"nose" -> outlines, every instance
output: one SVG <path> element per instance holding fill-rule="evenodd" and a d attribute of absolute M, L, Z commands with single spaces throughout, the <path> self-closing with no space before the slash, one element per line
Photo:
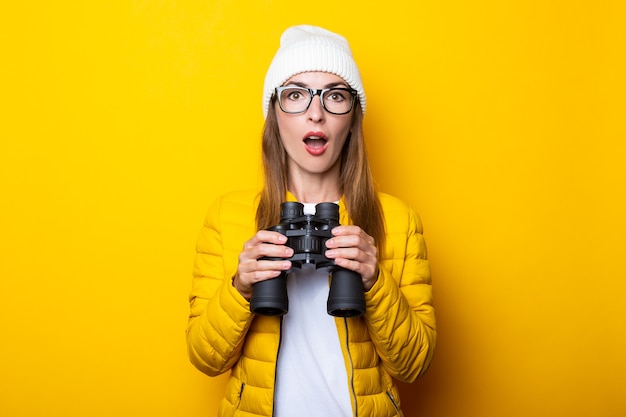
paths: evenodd
<path fill-rule="evenodd" d="M 312 97 L 312 101 L 310 104 L 308 111 L 308 119 L 314 122 L 319 122 L 323 120 L 324 116 L 324 110 L 322 105 L 321 96 L 321 92 L 320 92 Z"/>

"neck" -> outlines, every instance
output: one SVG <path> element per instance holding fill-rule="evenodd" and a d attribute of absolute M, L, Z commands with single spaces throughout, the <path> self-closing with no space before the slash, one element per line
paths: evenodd
<path fill-rule="evenodd" d="M 295 196 L 298 201 L 305 203 L 310 203 L 333 202 L 338 201 L 341 197 L 341 193 L 338 179 L 325 179 L 318 176 L 313 177 L 292 179 L 289 180 L 288 185 L 289 191 Z"/>

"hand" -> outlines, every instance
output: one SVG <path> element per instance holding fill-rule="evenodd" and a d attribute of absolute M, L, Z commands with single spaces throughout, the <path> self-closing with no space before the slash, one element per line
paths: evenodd
<path fill-rule="evenodd" d="M 282 272 L 291 268 L 291 262 L 286 260 L 259 260 L 264 257 L 281 258 L 288 258 L 293 256 L 293 250 L 285 245 L 287 238 L 283 235 L 275 231 L 260 230 L 252 238 L 245 243 L 242 251 L 239 256 L 239 260 L 237 273 L 233 279 L 233 285 L 243 297 L 249 300 L 252 294 L 252 285 L 258 282 L 277 277 Z"/>
<path fill-rule="evenodd" d="M 357 226 L 338 226 L 332 230 L 333 237 L 325 242 L 328 249 L 325 254 L 326 257 L 334 260 L 337 265 L 356 272 L 360 274 L 362 278 L 364 290 L 367 291 L 371 289 L 378 277 L 378 264 L 377 249 L 374 239 Z"/>

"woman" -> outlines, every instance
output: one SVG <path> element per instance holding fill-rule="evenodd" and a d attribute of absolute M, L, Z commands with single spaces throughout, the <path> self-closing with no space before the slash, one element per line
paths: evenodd
<path fill-rule="evenodd" d="M 298 26 L 287 29 L 281 37 L 281 44 L 266 75 L 263 100 L 265 123 L 262 148 L 265 180 L 262 192 L 234 192 L 221 197 L 210 210 L 198 240 L 187 339 L 189 358 L 198 369 L 212 377 L 231 370 L 219 416 L 401 416 L 400 401 L 394 379 L 410 383 L 425 372 L 431 362 L 437 339 L 430 276 L 421 224 L 413 210 L 398 199 L 374 190 L 361 128 L 367 100 L 358 70 L 346 39 L 319 27 Z M 341 226 L 332 229 L 332 237 L 327 242 L 325 256 L 338 266 L 360 274 L 365 297 L 365 314 L 353 317 L 333 317 L 326 313 L 330 271 L 303 266 L 297 268 L 289 259 L 295 254 L 283 234 L 268 229 L 280 222 L 280 204 L 285 201 L 303 202 L 305 213 L 314 214 L 316 202 L 338 202 Z M 288 273 L 289 312 L 282 316 L 263 316 L 249 311 L 254 284 Z"/>

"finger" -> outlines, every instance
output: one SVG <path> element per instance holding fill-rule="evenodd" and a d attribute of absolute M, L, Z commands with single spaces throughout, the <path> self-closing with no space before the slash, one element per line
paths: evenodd
<path fill-rule="evenodd" d="M 346 225 L 342 226 L 338 226 L 332 229 L 331 233 L 336 236 L 343 235 L 357 235 L 365 237 L 371 238 L 363 229 L 358 226 L 354 225 Z"/>
<path fill-rule="evenodd" d="M 256 283 L 275 278 L 291 266 L 289 262 L 270 262 L 283 269 L 254 269 L 248 272 L 240 265 L 238 272 L 233 280 L 233 284 L 238 291 L 245 297 L 249 299 L 252 294 L 252 288 Z"/>
<path fill-rule="evenodd" d="M 351 225 L 344 225 L 342 226 L 338 226 L 332 229 L 331 232 L 334 236 L 359 234 L 362 230 L 359 226 Z"/>
<path fill-rule="evenodd" d="M 331 232 L 334 237 L 339 237 L 344 238 L 351 237 L 360 239 L 367 243 L 367 244 L 375 246 L 375 242 L 374 238 L 369 235 L 359 227 L 352 225 L 347 226 L 340 226 L 333 228 Z M 352 241 L 346 240 L 346 242 L 354 242 Z"/>
<path fill-rule="evenodd" d="M 284 267 L 282 263 L 278 265 L 282 269 L 276 269 L 273 267 L 270 269 L 258 269 L 245 273 L 239 273 L 243 281 L 247 282 L 250 287 L 257 282 L 277 277 L 283 272 L 289 269 L 288 267 Z"/>
<path fill-rule="evenodd" d="M 264 230 L 259 230 L 245 245 L 252 247 L 261 243 L 270 243 L 279 245 L 287 243 L 287 237 L 279 233 L 274 231 Z"/>
<path fill-rule="evenodd" d="M 292 257 L 294 253 L 293 249 L 284 245 L 268 244 L 260 244 L 255 247 L 251 252 L 253 258 L 258 259 L 266 257 L 275 258 L 287 258 Z"/>
<path fill-rule="evenodd" d="M 251 260 L 240 264 L 238 270 L 238 276 L 241 283 L 247 287 L 251 286 L 257 282 L 276 277 L 282 272 L 289 270 L 292 266 L 290 261 Z"/>
<path fill-rule="evenodd" d="M 362 264 L 358 261 L 345 258 L 341 257 L 343 258 L 338 258 L 334 260 L 337 265 L 347 269 L 349 269 L 358 273 L 361 273 L 363 269 Z"/>
<path fill-rule="evenodd" d="M 244 244 L 244 248 L 240 255 L 240 262 L 246 259 L 252 259 L 256 260 L 263 257 L 270 257 L 287 258 L 293 256 L 293 249 L 283 244 L 275 243 L 266 243 L 263 241 L 266 237 L 255 235 L 256 236 Z M 273 235 L 266 235 L 271 239 Z M 278 234 L 279 236 L 283 235 Z"/>
<path fill-rule="evenodd" d="M 373 239 L 369 239 L 365 237 L 352 235 L 348 236 L 341 236 L 335 237 L 326 242 L 326 247 L 331 250 L 355 248 L 360 250 L 372 256 L 376 256 L 377 252 L 377 248 L 374 243 Z"/>
<path fill-rule="evenodd" d="M 290 261 L 286 260 L 260 260 L 256 262 L 256 272 L 260 272 L 275 271 L 279 272 L 284 271 L 290 269 L 292 265 Z"/>
<path fill-rule="evenodd" d="M 334 260 L 342 259 L 354 261 L 365 264 L 376 264 L 376 258 L 370 254 L 358 248 L 340 248 L 338 249 L 333 249 L 326 252 L 325 256 L 330 259 L 336 259 Z"/>
<path fill-rule="evenodd" d="M 335 263 L 340 267 L 351 270 L 357 273 L 361 276 L 364 281 L 370 281 L 376 274 L 377 264 L 370 264 L 362 263 L 358 261 L 349 259 L 341 258 L 336 258 Z"/>

